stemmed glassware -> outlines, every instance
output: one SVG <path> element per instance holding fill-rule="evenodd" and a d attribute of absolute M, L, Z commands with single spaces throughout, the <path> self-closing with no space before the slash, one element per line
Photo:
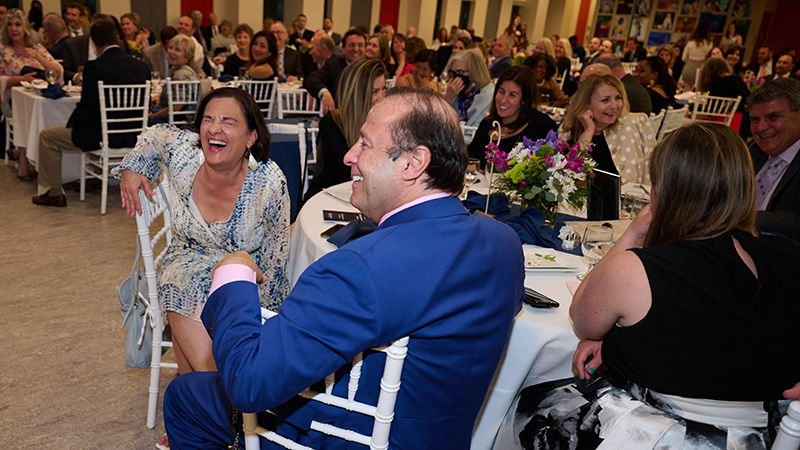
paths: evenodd
<path fill-rule="evenodd" d="M 466 185 L 464 189 L 465 195 L 468 190 L 478 177 L 480 168 L 480 160 L 475 158 L 469 158 L 468 164 L 466 168 L 466 176 L 465 174 L 466 181 Z"/>
<path fill-rule="evenodd" d="M 588 264 L 586 272 L 577 276 L 578 280 L 583 280 L 597 263 L 598 263 L 613 244 L 613 229 L 603 226 L 595 225 L 591 225 L 586 228 L 581 244 L 583 255 Z"/>

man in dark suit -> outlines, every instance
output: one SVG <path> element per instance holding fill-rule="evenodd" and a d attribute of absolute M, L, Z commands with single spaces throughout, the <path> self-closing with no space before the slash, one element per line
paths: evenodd
<path fill-rule="evenodd" d="M 759 47 L 756 53 L 756 62 L 748 65 L 746 69 L 751 71 L 758 78 L 765 78 L 774 73 L 772 56 L 773 58 L 773 46 L 765 44 Z"/>
<path fill-rule="evenodd" d="M 302 44 L 304 40 L 310 42 L 313 37 L 314 32 L 306 28 L 307 17 L 302 13 L 297 16 L 295 23 L 295 32 L 289 36 L 289 43 L 293 44 L 298 50 Z"/>
<path fill-rule="evenodd" d="M 642 60 L 646 58 L 647 54 L 646 50 L 642 47 L 641 43 L 635 38 L 629 38 L 626 42 L 626 51 L 622 59 L 623 62 L 637 62 Z"/>
<path fill-rule="evenodd" d="M 300 53 L 287 45 L 288 33 L 284 24 L 280 21 L 276 21 L 271 25 L 270 29 L 275 37 L 278 50 L 278 77 L 290 80 L 303 76 L 303 71 Z"/>
<path fill-rule="evenodd" d="M 160 43 L 146 47 L 142 52 L 142 60 L 147 64 L 151 71 L 158 72 L 161 78 L 164 79 L 170 76 L 169 71 L 169 65 L 167 57 L 167 50 L 169 41 L 179 33 L 174 27 L 168 26 L 160 31 Z"/>
<path fill-rule="evenodd" d="M 56 59 L 63 60 L 66 47 L 66 42 L 69 37 L 66 27 L 66 24 L 59 14 L 49 13 L 43 18 L 42 25 L 42 30 L 45 35 L 52 44 L 48 51 Z"/>
<path fill-rule="evenodd" d="M 101 145 L 101 123 L 98 86 L 99 81 L 109 84 L 142 84 L 150 78 L 150 71 L 146 64 L 133 58 L 119 48 L 119 39 L 116 26 L 111 20 L 103 19 L 93 22 L 89 35 L 98 55 L 98 59 L 87 61 L 84 69 L 83 86 L 80 100 L 68 121 L 67 125 L 45 129 L 40 133 L 39 150 L 39 162 L 38 195 L 32 198 L 34 204 L 46 206 L 66 206 L 66 199 L 61 184 L 61 156 L 63 152 L 75 153 L 99 149 Z M 136 141 L 136 135 L 120 134 L 110 134 L 109 139 L 110 146 L 116 148 L 134 146 Z"/>
<path fill-rule="evenodd" d="M 64 81 L 72 80 L 73 84 L 81 84 L 82 80 L 80 71 L 80 67 L 84 66 L 89 59 L 95 59 L 96 55 L 95 50 L 90 41 L 89 34 L 70 38 L 65 41 L 64 57 L 63 61 L 64 75 Z"/>
<path fill-rule="evenodd" d="M 335 97 L 337 85 L 341 73 L 348 64 L 364 56 L 366 41 L 366 36 L 355 29 L 351 29 L 346 32 L 343 39 L 344 45 L 343 56 L 334 55 L 329 57 L 322 68 L 307 75 L 304 80 L 303 87 L 313 95 L 321 100 L 324 114 L 335 107 Z"/>
<path fill-rule="evenodd" d="M 314 36 L 311 42 L 311 47 L 309 51 L 301 56 L 303 67 L 303 72 L 309 74 L 324 67 L 325 62 L 333 55 L 335 46 L 333 40 L 323 30 L 319 30 Z"/>
<path fill-rule="evenodd" d="M 786 78 L 799 79 L 797 75 L 792 72 L 795 64 L 794 58 L 791 54 L 787 53 L 780 56 L 775 63 L 775 68 L 773 74 L 764 79 L 768 81 L 778 78 Z"/>
<path fill-rule="evenodd" d="M 756 175 L 756 207 L 757 211 L 756 226 L 761 231 L 781 234 L 800 242 L 800 151 L 800 81 L 786 78 L 779 78 L 767 83 L 749 97 L 748 101 L 750 106 L 750 126 L 754 141 L 749 145 Z"/>
<path fill-rule="evenodd" d="M 599 63 L 608 66 L 612 74 L 618 78 L 623 83 L 628 99 L 631 112 L 641 112 L 647 114 L 652 113 L 652 103 L 649 95 L 639 81 L 630 74 L 626 73 L 622 67 L 619 57 L 611 53 L 604 53 L 595 59 L 595 63 Z"/>
<path fill-rule="evenodd" d="M 520 240 L 510 228 L 500 222 L 468 213 L 458 200 L 468 156 L 454 110 L 438 95 L 429 91 L 406 91 L 389 95 L 372 108 L 362 129 L 363 138 L 344 156 L 354 178 L 351 203 L 379 224 L 376 230 L 325 256 L 307 268 L 276 314 L 262 325 L 255 281 L 264 279 L 249 256 L 239 253 L 226 256 L 214 270 L 212 290 L 201 317 L 213 341 L 213 354 L 219 372 L 190 372 L 172 381 L 164 396 L 164 417 L 170 443 L 178 448 L 225 447 L 232 442 L 231 407 L 244 411 L 271 410 L 280 416 L 277 434 L 294 433 L 298 441 L 313 448 L 341 448 L 343 442 L 309 431 L 310 419 L 371 433 L 371 418 L 314 402 L 286 403 L 293 395 L 346 365 L 358 353 L 409 335 L 409 344 L 389 438 L 391 448 L 468 448 L 475 420 L 508 337 L 511 324 L 522 304 L 524 273 Z M 381 353 L 364 352 L 358 396 L 374 405 L 385 359 Z M 350 377 L 342 377 L 333 388 L 334 395 L 346 392 Z M 492 241 L 492 245 L 474 245 L 484 240 Z"/>
<path fill-rule="evenodd" d="M 209 46 L 209 51 L 210 49 L 212 40 L 219 32 L 219 27 L 217 24 L 217 16 L 213 11 L 209 12 L 207 17 L 209 25 L 201 28 L 202 34 Z"/>
<path fill-rule="evenodd" d="M 333 41 L 335 46 L 339 46 L 341 39 L 341 35 L 338 33 L 332 31 L 333 24 L 331 18 L 325 17 L 323 21 L 323 29 L 329 36 Z"/>

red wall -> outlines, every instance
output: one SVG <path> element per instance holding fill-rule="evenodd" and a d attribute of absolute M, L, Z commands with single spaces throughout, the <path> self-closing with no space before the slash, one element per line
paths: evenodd
<path fill-rule="evenodd" d="M 379 24 L 390 24 L 399 33 L 398 25 L 399 7 L 400 0 L 381 0 L 379 18 Z"/>
<path fill-rule="evenodd" d="M 584 40 L 584 36 L 588 19 L 589 11 L 591 4 L 591 0 L 582 0 L 581 3 L 578 20 L 576 26 L 575 34 L 579 43 L 582 45 L 585 45 Z"/>
<path fill-rule="evenodd" d="M 213 0 L 181 0 L 181 15 L 188 15 L 194 10 L 198 10 L 204 14 L 202 26 L 208 26 L 207 16 L 209 12 L 213 11 Z"/>
<path fill-rule="evenodd" d="M 773 46 L 776 52 L 790 46 L 800 47 L 800 42 L 797 31 L 797 18 L 800 17 L 800 3 L 796 0 L 778 0 L 774 13 L 772 14 L 770 22 L 762 25 L 769 25 L 764 42 Z M 765 11 L 765 18 L 768 16 Z"/>

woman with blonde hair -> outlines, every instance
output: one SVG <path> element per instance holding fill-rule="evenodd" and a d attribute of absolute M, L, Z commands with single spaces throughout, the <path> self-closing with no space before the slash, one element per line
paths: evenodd
<path fill-rule="evenodd" d="M 56 80 L 62 80 L 63 68 L 41 44 L 35 44 L 33 32 L 28 26 L 26 15 L 19 9 L 13 8 L 7 11 L 0 28 L 0 110 L 7 116 L 11 116 L 11 87 L 19 85 L 23 82 L 30 82 L 34 79 L 35 73 L 31 71 L 21 72 L 26 68 L 31 68 L 43 71 L 48 70 L 52 71 Z M 23 181 L 31 181 L 32 177 L 29 172 L 24 148 L 10 150 L 10 158 L 18 160 L 17 173 L 18 178 Z"/>
<path fill-rule="evenodd" d="M 549 388 L 533 387 L 521 393 L 516 420 L 523 445 L 538 442 L 561 442 L 564 448 L 593 448 L 600 443 L 609 448 L 769 448 L 790 392 L 800 372 L 800 360 L 786 357 L 784 343 L 794 342 L 799 307 L 793 277 L 800 264 L 800 250 L 787 239 L 775 236 L 758 236 L 755 227 L 755 187 L 752 162 L 746 145 L 729 126 L 697 122 L 673 131 L 656 146 L 650 161 L 651 201 L 580 285 L 569 309 L 575 331 L 583 338 L 572 360 L 579 378 L 590 380 L 579 392 L 572 379 L 552 383 Z M 592 432 L 552 435 L 555 423 L 570 423 L 572 428 Z M 736 372 L 735 378 L 722 375 Z"/>
<path fill-rule="evenodd" d="M 451 103 L 457 114 L 460 121 L 464 121 L 468 126 L 477 126 L 486 115 L 491 105 L 494 89 L 488 67 L 481 53 L 476 49 L 468 49 L 457 53 L 452 56 L 445 69 L 448 79 L 444 96 L 446 101 Z"/>
<path fill-rule="evenodd" d="M 169 41 L 167 53 L 170 66 L 170 81 L 194 81 L 202 78 L 203 71 L 197 65 L 194 59 L 194 55 L 195 47 L 193 39 L 182 34 L 177 34 Z M 156 113 L 151 113 L 148 118 L 150 122 L 162 122 L 167 120 L 169 116 L 168 104 L 167 89 L 163 89 L 159 99 L 159 109 Z M 176 110 L 180 110 L 180 106 L 176 106 Z"/>
<path fill-rule="evenodd" d="M 350 180 L 350 168 L 344 164 L 343 159 L 348 150 L 358 141 L 361 127 L 366 120 L 367 115 L 372 106 L 383 98 L 385 93 L 385 81 L 390 74 L 380 60 L 363 58 L 348 65 L 341 74 L 336 92 L 338 109 L 331 110 L 320 120 L 318 140 L 318 153 L 312 181 L 304 198 L 307 200 L 325 188 Z"/>
<path fill-rule="evenodd" d="M 533 50 L 533 53 L 543 53 L 548 55 L 555 59 L 555 55 L 554 46 L 552 40 L 548 38 L 543 37 L 537 42 Z"/>
<path fill-rule="evenodd" d="M 597 164 L 596 168 L 611 173 L 620 175 L 621 185 L 629 182 L 650 184 L 647 168 L 647 159 L 655 144 L 655 137 L 648 116 L 643 113 L 630 113 L 627 98 L 623 84 L 612 74 L 601 75 L 595 74 L 581 80 L 580 86 L 572 98 L 558 132 L 560 136 L 572 144 L 578 142 L 593 144 L 592 157 Z M 589 208 L 604 209 L 615 203 L 609 193 L 605 193 L 599 189 L 593 189 L 589 199 Z"/>
<path fill-rule="evenodd" d="M 121 40 L 129 46 L 133 45 L 138 46 L 140 51 L 149 44 L 150 32 L 149 30 L 140 28 L 140 16 L 135 12 L 130 12 L 122 15 L 119 20 L 122 33 Z"/>

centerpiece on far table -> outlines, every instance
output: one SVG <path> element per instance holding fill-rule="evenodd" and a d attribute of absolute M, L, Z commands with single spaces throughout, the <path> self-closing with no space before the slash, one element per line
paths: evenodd
<path fill-rule="evenodd" d="M 565 140 L 557 137 L 555 131 L 550 131 L 545 139 L 533 140 L 525 137 L 508 153 L 501 151 L 496 143 L 490 142 L 487 146 L 486 154 L 487 160 L 500 175 L 492 181 L 492 189 L 508 193 L 520 201 L 522 209 L 536 208 L 543 213 L 547 222 L 554 226 L 559 203 L 565 202 L 576 208 L 583 208 L 588 195 L 588 183 L 593 174 L 595 163 L 591 156 L 591 143 L 579 143 L 569 146 Z"/>

